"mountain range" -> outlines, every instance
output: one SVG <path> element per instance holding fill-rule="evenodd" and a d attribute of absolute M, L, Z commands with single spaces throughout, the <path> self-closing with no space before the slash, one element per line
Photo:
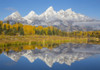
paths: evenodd
<path fill-rule="evenodd" d="M 32 11 L 27 15 L 24 17 L 22 17 L 18 11 L 13 13 L 5 18 L 4 17 L 4 22 L 9 21 L 10 21 L 10 24 L 14 24 L 15 22 L 19 22 L 23 24 L 29 25 L 42 26 L 46 27 L 47 26 L 54 26 L 61 29 L 62 30 L 72 31 L 77 30 L 90 30 L 84 27 L 81 27 L 77 25 L 73 25 L 74 23 L 81 22 L 87 22 L 85 23 L 89 22 L 93 22 L 94 23 L 98 21 L 95 19 L 93 19 L 87 16 L 77 13 L 74 12 L 74 10 L 73 12 L 71 8 L 64 11 L 65 10 L 62 10 L 58 11 L 58 12 L 54 10 L 52 6 L 50 7 L 44 12 L 40 15 L 37 14 L 33 11 Z"/>

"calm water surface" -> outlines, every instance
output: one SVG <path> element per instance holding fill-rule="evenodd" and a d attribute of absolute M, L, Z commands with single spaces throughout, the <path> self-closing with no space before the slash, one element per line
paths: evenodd
<path fill-rule="evenodd" d="M 37 48 L 29 50 L 29 49 L 18 51 L 16 51 L 10 50 L 9 52 L 3 51 L 0 55 L 0 70 L 100 70 L 100 45 L 96 45 L 82 44 L 73 44 L 69 43 L 71 44 L 64 44 L 60 45 L 57 47 L 50 49 L 46 48 L 38 49 Z"/>

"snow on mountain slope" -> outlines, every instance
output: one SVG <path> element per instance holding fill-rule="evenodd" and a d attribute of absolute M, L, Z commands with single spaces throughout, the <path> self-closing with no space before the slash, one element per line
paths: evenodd
<path fill-rule="evenodd" d="M 61 10 L 57 12 L 54 10 L 52 6 L 48 8 L 45 12 L 40 15 L 38 15 L 33 11 L 32 10 L 29 14 L 22 18 L 18 12 L 13 13 L 9 16 L 4 19 L 6 21 L 7 20 L 20 21 L 28 21 L 29 24 L 34 23 L 35 23 L 35 20 L 41 20 L 46 22 L 50 22 L 53 21 L 51 22 L 58 20 L 65 21 L 63 20 L 74 21 L 91 21 L 92 19 L 84 15 L 80 14 L 78 14 L 73 11 L 72 10 L 71 8 L 66 10 L 67 11 Z"/>
<path fill-rule="evenodd" d="M 57 18 L 57 14 L 56 11 L 54 11 L 53 7 L 49 7 L 45 12 L 40 15 L 40 18 L 45 20 L 50 21 L 55 20 L 53 19 Z"/>
<path fill-rule="evenodd" d="M 10 21 L 11 24 L 14 24 L 16 22 L 20 22 L 24 24 L 28 22 L 23 18 L 21 16 L 19 13 L 20 12 L 15 12 L 13 13 L 4 19 L 5 23 L 6 21 Z"/>
<path fill-rule="evenodd" d="M 73 21 L 75 22 L 84 21 L 91 21 L 92 19 L 84 15 L 75 13 L 76 12 L 72 11 L 71 7 L 70 9 L 65 10 L 67 11 L 61 10 L 58 12 L 57 12 L 60 18 L 61 15 L 62 19 Z"/>
<path fill-rule="evenodd" d="M 71 8 L 64 11 L 65 10 L 61 10 L 57 12 L 54 10 L 52 6 L 50 7 L 43 13 L 41 15 L 37 15 L 34 11 L 32 11 L 27 15 L 25 17 L 21 17 L 21 15 L 17 12 L 15 12 L 10 15 L 3 20 L 5 21 L 9 20 L 11 24 L 14 24 L 16 22 L 20 22 L 24 24 L 34 25 L 37 26 L 41 26 L 39 25 L 44 26 L 55 26 L 63 30 L 67 30 L 69 29 L 65 27 L 69 27 L 70 24 L 70 28 L 74 28 L 70 30 L 74 31 L 72 30 L 76 29 L 75 30 L 81 29 L 79 30 L 83 30 L 83 29 L 79 27 L 77 28 L 73 26 L 72 27 L 72 23 L 77 22 L 88 22 L 97 21 L 94 19 L 90 18 L 87 16 L 80 14 L 74 12 L 74 10 L 73 12 Z"/>
<path fill-rule="evenodd" d="M 32 23 L 32 21 L 34 21 L 37 17 L 38 19 L 38 15 L 33 11 L 32 10 L 29 14 L 24 17 L 23 17 L 26 21 L 27 19 L 28 24 Z"/>
<path fill-rule="evenodd" d="M 39 17 L 38 16 L 34 11 L 31 11 L 31 12 L 23 18 L 27 19 L 31 19 L 35 17 Z"/>

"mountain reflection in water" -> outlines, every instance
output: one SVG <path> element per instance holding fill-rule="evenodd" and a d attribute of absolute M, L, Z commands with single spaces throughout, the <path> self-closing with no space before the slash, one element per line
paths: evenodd
<path fill-rule="evenodd" d="M 70 44 L 65 44 L 59 45 L 59 46 L 52 49 L 53 50 L 46 48 L 38 49 L 36 48 L 33 50 L 34 49 L 30 50 L 23 50 L 19 52 L 15 51 L 12 50 L 7 53 L 8 52 L 4 52 L 4 55 L 8 56 L 9 58 L 16 62 L 23 56 L 26 58 L 32 63 L 37 59 L 39 58 L 40 59 L 46 63 L 49 67 L 52 67 L 53 64 L 57 62 L 61 64 L 66 63 L 64 64 L 70 65 L 76 61 L 80 61 L 81 60 L 97 54 L 100 54 L 100 46 L 98 45 L 83 44 L 74 44 L 68 43 Z"/>

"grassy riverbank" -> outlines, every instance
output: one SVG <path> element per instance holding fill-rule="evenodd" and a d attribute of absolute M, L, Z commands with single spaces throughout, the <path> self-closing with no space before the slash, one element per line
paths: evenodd
<path fill-rule="evenodd" d="M 43 45 L 50 44 L 56 44 L 69 43 L 89 43 L 88 41 L 89 40 L 93 41 L 91 42 L 90 43 L 95 42 L 94 43 L 100 39 L 96 38 L 88 38 L 90 39 L 86 38 L 78 38 L 70 37 L 56 36 L 51 36 L 45 35 L 47 36 L 41 35 L 32 35 L 18 36 L 13 36 L 5 35 L 7 36 L 3 35 L 0 35 L 0 46 L 5 46 L 18 45 L 26 45 L 39 44 Z"/>

